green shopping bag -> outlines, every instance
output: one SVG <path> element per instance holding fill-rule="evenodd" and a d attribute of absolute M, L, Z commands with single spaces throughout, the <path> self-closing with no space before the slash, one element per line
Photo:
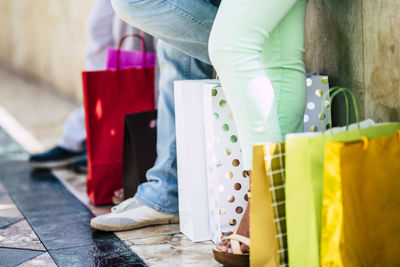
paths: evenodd
<path fill-rule="evenodd" d="M 357 141 L 363 136 L 368 138 L 377 137 L 395 134 L 400 125 L 400 123 L 389 123 L 373 125 L 367 121 L 358 124 L 358 128 L 354 129 L 348 128 L 349 114 L 347 95 L 348 93 L 353 101 L 357 122 L 359 121 L 357 108 L 354 96 L 349 89 L 335 87 L 330 90 L 331 91 L 331 102 L 337 94 L 344 93 L 346 102 L 347 124 L 346 128 L 335 128 L 323 133 L 314 133 L 290 134 L 286 136 L 286 206 L 287 232 L 289 256 L 289 264 L 293 267 L 320 267 L 321 216 L 323 184 L 324 148 L 326 142 L 341 141 Z M 323 105 L 321 118 L 324 119 L 324 111 L 325 107 Z"/>

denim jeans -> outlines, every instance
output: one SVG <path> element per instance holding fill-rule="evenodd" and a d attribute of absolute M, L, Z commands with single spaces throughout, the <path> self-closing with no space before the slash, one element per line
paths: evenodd
<path fill-rule="evenodd" d="M 159 84 L 157 131 L 157 157 L 154 167 L 147 172 L 147 182 L 140 185 L 135 197 L 144 204 L 160 212 L 171 214 L 178 214 L 178 199 L 177 176 L 175 121 L 173 80 L 198 79 L 207 79 L 212 77 L 212 67 L 205 63 L 210 63 L 208 55 L 208 39 L 217 10 L 218 9 L 207 0 L 111 0 L 114 10 L 120 18 L 129 24 L 154 36 L 159 40 L 157 47 L 159 70 Z"/>
<path fill-rule="evenodd" d="M 160 74 L 158 88 L 159 86 L 157 129 L 157 158 L 155 164 L 147 173 L 147 182 L 140 185 L 136 194 L 135 198 L 146 205 L 160 212 L 171 214 L 178 214 L 177 166 L 176 151 L 175 118 L 173 80 L 200 79 L 209 79 L 212 75 L 212 67 L 207 64 L 193 58 L 176 49 L 172 46 L 160 40 L 157 45 L 157 54 Z"/>
<path fill-rule="evenodd" d="M 212 4 L 209 0 L 111 0 L 114 10 L 120 18 L 129 24 L 137 28 L 142 30 L 160 40 L 162 40 L 193 57 L 210 64 L 210 60 L 208 54 L 208 41 L 210 33 L 218 8 Z"/>

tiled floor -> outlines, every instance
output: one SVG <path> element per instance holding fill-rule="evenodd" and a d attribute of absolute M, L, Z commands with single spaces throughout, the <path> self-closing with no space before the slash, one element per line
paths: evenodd
<path fill-rule="evenodd" d="M 116 233 L 117 236 L 122 240 L 150 266 L 221 266 L 214 261 L 211 251 L 214 246 L 211 241 L 193 243 L 179 231 L 179 224 L 169 225 L 149 227 L 141 229 Z"/>
<path fill-rule="evenodd" d="M 92 216 L 79 201 L 73 198 L 66 199 L 62 196 L 68 194 L 51 174 L 42 172 L 31 174 L 31 179 L 39 181 L 39 185 L 32 181 L 27 181 L 20 189 L 15 189 L 24 179 L 16 179 L 25 173 L 24 171 L 8 172 L 0 162 L 0 266 L 15 266 L 24 263 L 20 266 L 55 266 L 55 262 L 60 266 L 110 266 L 104 259 L 120 259 L 122 250 L 122 257 L 129 262 L 133 258 L 137 266 L 141 266 L 140 261 L 131 254 L 126 255 L 126 247 L 121 244 L 121 240 L 149 266 L 220 266 L 212 259 L 211 250 L 214 244 L 207 242 L 193 243 L 179 232 L 179 224 L 148 227 L 136 230 L 115 233 L 118 239 L 108 233 L 92 231 L 89 226 L 89 221 Z M 30 169 L 25 162 L 6 162 L 11 169 L 19 168 L 26 171 Z M 103 213 L 105 209 L 97 209 L 98 213 Z M 3 183 L 7 185 L 8 190 L 4 189 Z M 52 188 L 54 192 L 50 192 L 48 186 Z M 12 194 L 12 200 L 7 192 Z M 26 192 L 31 188 L 33 192 Z M 46 185 L 40 181 L 45 181 Z"/>
<path fill-rule="evenodd" d="M 21 264 L 26 264 L 21 266 L 31 266 L 35 263 L 41 263 L 37 266 L 56 266 L 37 236 L 28 223 L 21 214 L 2 186 L 0 184 L 0 266 L 15 266 Z"/>
<path fill-rule="evenodd" d="M 149 266 L 220 266 L 213 259 L 211 251 L 214 245 L 210 242 L 194 243 L 181 234 L 177 224 L 150 227 L 113 234 L 91 230 L 89 221 L 93 214 L 99 215 L 110 211 L 110 206 L 96 207 L 90 204 L 86 195 L 86 176 L 76 174 L 69 170 L 57 170 L 52 173 L 32 171 L 26 161 L 27 155 L 19 145 L 14 142 L 0 128 L 0 266 L 81 266 L 143 266 L 142 260 Z M 33 86 L 15 77 L 7 78 L 7 75 L 0 72 L 0 77 L 9 80 L 1 86 L 0 105 L 4 105 L 11 114 L 25 127 L 49 147 L 55 142 L 60 131 L 63 119 L 75 106 L 55 95 L 48 96 L 38 88 L 29 88 Z M 25 94 L 24 88 L 28 90 L 27 94 L 39 95 L 40 106 L 51 102 L 51 107 L 63 106 L 60 110 L 53 109 L 54 113 L 46 123 L 46 109 L 35 109 L 32 98 L 21 96 Z M 4 92 L 3 88 L 10 89 L 19 86 L 14 93 Z M 18 105 L 29 106 L 23 109 L 18 109 Z M 20 97 L 15 97 L 16 91 Z"/>
<path fill-rule="evenodd" d="M 10 197 L 3 185 L 0 182 L 0 266 L 16 266 L 20 264 L 24 264 L 27 266 L 33 266 L 25 264 L 31 263 L 40 263 L 40 266 L 56 266 L 37 236 Z M 4 144 L 5 138 L 4 132 L 0 131 L 0 144 Z M 0 161 L 4 161 L 5 157 L 3 153 L 0 153 Z M 9 149 L 8 153 L 13 154 Z"/>
<path fill-rule="evenodd" d="M 1 223 L 0 236 L 0 266 L 16 266 L 22 263 L 29 264 L 30 259 L 38 263 L 47 260 L 49 264 L 64 266 L 145 266 L 145 264 L 125 243 L 112 233 L 95 231 L 89 226 L 90 219 L 94 216 L 87 207 L 68 191 L 49 170 L 34 171 L 25 160 L 8 160 L 7 155 L 15 153 L 10 151 L 6 154 L 0 149 L 0 182 L 1 186 L 0 197 L 0 218 Z M 2 143 L 14 143 L 0 127 L 0 148 Z M 24 153 L 19 150 L 14 151 L 18 153 Z M 16 143 L 14 149 L 19 148 Z"/>

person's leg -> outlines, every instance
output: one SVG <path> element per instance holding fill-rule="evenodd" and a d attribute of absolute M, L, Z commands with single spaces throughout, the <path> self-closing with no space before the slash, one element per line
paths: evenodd
<path fill-rule="evenodd" d="M 163 41 L 159 41 L 157 48 L 160 71 L 158 107 L 157 130 L 157 158 L 154 167 L 147 172 L 147 182 L 139 186 L 137 193 L 135 197 L 143 203 L 154 209 L 165 213 L 174 214 L 178 213 L 177 167 L 176 156 L 175 117 L 173 83 L 175 80 L 196 79 L 204 79 L 211 78 L 212 74 L 212 67 L 181 52 Z"/>
<path fill-rule="evenodd" d="M 85 121 L 84 114 L 84 110 L 82 106 L 72 112 L 65 121 L 63 129 L 64 134 L 63 135 L 59 142 L 59 146 L 64 149 L 77 152 L 81 151 L 85 151 L 86 149 L 84 145 L 84 141 L 86 140 Z"/>
<path fill-rule="evenodd" d="M 271 0 L 238 0 L 236 1 L 223 1 L 218 12 L 211 34 L 209 47 L 211 60 L 218 73 L 236 122 L 243 153 L 243 165 L 245 170 L 251 170 L 252 164 L 252 148 L 254 143 L 282 141 L 287 133 L 302 131 L 306 89 L 305 84 L 305 72 L 303 60 L 304 44 L 304 23 L 306 0 L 275 1 Z M 236 233 L 249 237 L 249 210 L 247 209 Z M 229 239 L 216 246 L 223 251 L 231 252 Z M 247 247 L 242 245 L 242 250 L 247 251 Z"/>
<path fill-rule="evenodd" d="M 84 143 L 86 137 L 83 108 L 81 107 L 73 111 L 64 122 L 64 133 L 57 146 L 54 147 L 41 153 L 30 155 L 29 161 L 34 168 L 59 168 L 71 166 L 79 162 L 84 162 L 86 159 L 86 149 Z"/>
<path fill-rule="evenodd" d="M 252 164 L 252 147 L 254 143 L 272 141 L 282 141 L 287 133 L 301 131 L 305 104 L 305 70 L 303 61 L 304 43 L 304 23 L 306 0 L 275 1 L 271 0 L 239 0 L 235 1 L 222 1 L 210 38 L 210 56 L 218 74 L 235 118 L 243 152 L 244 168 L 250 171 Z"/>
<path fill-rule="evenodd" d="M 136 34 L 140 35 L 144 38 L 146 46 L 146 52 L 155 52 L 155 40 L 152 36 L 141 31 L 129 25 L 125 22 L 120 19 L 113 10 L 112 33 L 113 47 L 118 47 L 120 41 L 123 36 L 130 34 Z M 137 50 L 141 51 L 141 42 L 136 38 L 127 38 L 123 44 L 122 49 Z M 113 204 L 117 205 L 124 201 L 124 191 L 122 187 L 114 192 L 112 199 Z M 108 0 L 108 5 L 112 8 L 110 0 Z"/>
<path fill-rule="evenodd" d="M 111 0 L 113 6 L 116 13 L 127 23 L 152 35 L 156 38 L 164 41 L 174 46 L 178 49 L 206 63 L 210 63 L 208 55 L 208 41 L 209 35 L 215 16 L 217 12 L 217 8 L 207 0 L 165 0 L 161 1 L 157 0 Z"/>
<path fill-rule="evenodd" d="M 86 61 L 86 70 L 101 70 L 105 68 L 106 54 L 106 48 L 114 45 L 113 34 L 113 22 L 115 14 L 112 8 L 110 0 L 96 0 L 95 5 L 91 13 L 86 25 L 86 34 L 87 40 L 85 57 Z"/>
<path fill-rule="evenodd" d="M 212 74 L 212 67 L 181 52 L 165 42 L 159 41 L 157 45 L 157 51 L 160 71 L 159 84 L 158 112 L 157 125 L 157 158 L 154 167 L 147 172 L 147 182 L 140 185 L 136 194 L 134 197 L 126 200 L 119 205 L 113 208 L 112 213 L 96 217 L 90 221 L 93 228 L 108 231 L 114 231 L 127 230 L 148 225 L 177 222 L 178 208 L 177 176 L 175 122 L 173 81 L 185 79 L 203 79 L 210 78 Z"/>

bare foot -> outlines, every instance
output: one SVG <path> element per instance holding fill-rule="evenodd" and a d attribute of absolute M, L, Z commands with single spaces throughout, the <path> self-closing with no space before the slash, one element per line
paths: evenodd
<path fill-rule="evenodd" d="M 118 204 L 122 202 L 123 200 L 124 202 L 124 191 L 122 187 L 121 189 L 114 191 L 113 202 L 114 204 Z"/>
<path fill-rule="evenodd" d="M 236 234 L 241 235 L 247 237 L 249 237 L 250 220 L 249 213 L 249 203 L 250 199 L 247 204 L 247 207 L 236 232 Z M 231 244 L 230 240 L 226 238 L 226 237 L 230 236 L 233 232 L 222 233 L 221 239 L 216 245 L 217 249 L 218 249 L 223 252 L 232 253 Z M 241 249 L 243 253 L 245 253 L 249 252 L 249 248 L 246 244 L 241 244 Z M 251 173 L 252 172 L 249 172 L 249 178 Z"/>

